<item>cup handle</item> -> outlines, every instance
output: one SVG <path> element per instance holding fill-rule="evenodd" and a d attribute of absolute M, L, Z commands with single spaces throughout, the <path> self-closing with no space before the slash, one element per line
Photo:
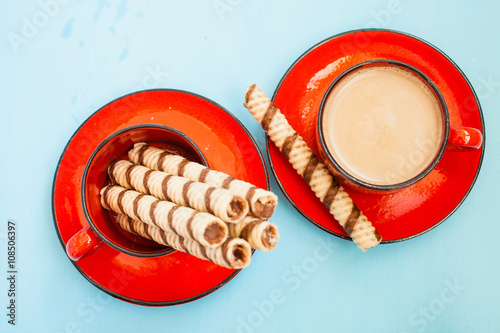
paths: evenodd
<path fill-rule="evenodd" d="M 103 243 L 101 239 L 98 237 L 90 227 L 91 226 L 86 226 L 70 238 L 70 239 L 66 244 L 66 252 L 70 259 L 74 261 L 77 261 L 86 254 L 92 253 L 101 247 Z"/>
<path fill-rule="evenodd" d="M 481 132 L 477 129 L 469 127 L 459 126 L 450 126 L 450 132 L 448 142 L 448 144 L 452 146 L 465 147 L 470 148 L 477 149 L 481 147 L 483 142 L 483 136 Z"/>

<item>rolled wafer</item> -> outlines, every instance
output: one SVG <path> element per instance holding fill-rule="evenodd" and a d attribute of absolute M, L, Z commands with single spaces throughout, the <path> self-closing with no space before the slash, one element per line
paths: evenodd
<path fill-rule="evenodd" d="M 202 259 L 209 260 L 221 266 L 234 269 L 239 269 L 249 266 L 251 259 L 251 246 L 243 239 L 230 237 L 220 246 L 211 248 L 207 248 L 195 241 L 189 240 L 170 232 L 165 231 L 160 228 L 146 224 L 138 220 L 133 219 L 128 216 L 121 214 L 117 214 L 116 221 L 121 228 L 129 232 L 157 242 L 157 243 L 172 247 L 177 250 L 184 252 Z"/>
<path fill-rule="evenodd" d="M 328 171 L 325 165 L 321 163 L 299 134 L 293 129 L 280 111 L 255 83 L 246 90 L 244 105 L 263 128 L 271 139 L 289 161 L 297 172 L 301 175 L 315 193 L 360 249 L 364 251 L 375 246 L 381 242 L 381 236 L 354 203 L 342 187 L 334 179 Z"/>
<path fill-rule="evenodd" d="M 233 224 L 228 224 L 229 234 L 232 237 L 238 237 L 244 239 L 250 244 L 252 248 L 267 252 L 274 249 L 279 239 L 278 227 L 275 224 L 263 219 L 251 216 L 247 216 L 240 222 Z"/>
<path fill-rule="evenodd" d="M 146 143 L 136 143 L 133 149 L 129 151 L 128 158 L 136 164 L 141 164 L 153 169 L 165 172 L 169 174 L 187 178 L 191 180 L 205 183 L 209 185 L 226 189 L 237 195 L 242 197 L 248 202 L 251 213 L 257 217 L 268 218 L 273 214 L 277 203 L 277 196 L 273 193 L 257 187 L 251 184 L 234 178 L 222 172 L 215 171 L 195 162 L 191 162 L 180 156 L 171 154 L 161 149 L 147 145 Z"/>
<path fill-rule="evenodd" d="M 228 234 L 228 229 L 226 223 L 211 214 L 197 211 L 187 207 L 179 206 L 168 201 L 160 200 L 155 197 L 149 195 L 145 195 L 133 190 L 128 190 L 122 187 L 115 185 L 110 185 L 105 187 L 101 191 L 101 203 L 104 208 L 111 210 L 119 214 L 124 214 L 132 218 L 137 219 L 152 226 L 157 227 L 188 239 L 198 241 L 202 246 L 213 247 L 221 245 L 227 238 Z"/>
<path fill-rule="evenodd" d="M 112 163 L 108 169 L 108 173 L 112 181 L 128 189 L 132 188 L 144 194 L 153 195 L 159 199 L 171 201 L 182 206 L 188 206 L 199 211 L 207 212 L 216 216 L 229 223 L 236 223 L 245 217 L 248 212 L 248 203 L 242 198 L 225 189 L 212 187 L 204 183 L 195 182 L 183 177 L 173 176 L 163 172 L 150 169 L 141 165 L 138 165 L 126 160 L 120 160 Z"/>

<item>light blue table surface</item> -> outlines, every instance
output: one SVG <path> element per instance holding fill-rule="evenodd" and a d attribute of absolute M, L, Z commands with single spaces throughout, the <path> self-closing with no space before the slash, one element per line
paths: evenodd
<path fill-rule="evenodd" d="M 1 0 L 0 5 L 0 139 L 2 148 L 0 168 L 0 332 L 393 332 L 500 332 L 500 221 L 498 213 L 500 118 L 500 2 L 492 1 L 318 1 L 211 0 L 199 1 L 135 1 Z M 479 95 L 487 130 L 487 146 L 482 168 L 474 188 L 465 202 L 447 221 L 427 234 L 405 242 L 379 246 L 363 254 L 350 242 L 328 235 L 305 220 L 287 201 L 271 175 L 272 190 L 278 194 L 280 203 L 273 220 L 279 225 L 281 239 L 275 252 L 255 254 L 251 265 L 223 288 L 200 300 L 175 307 L 151 308 L 125 303 L 106 295 L 83 278 L 69 261 L 60 244 L 54 229 L 51 208 L 51 191 L 54 172 L 62 150 L 78 126 L 97 109 L 117 97 L 141 89 L 160 87 L 188 90 L 205 96 L 223 105 L 243 122 L 264 152 L 264 132 L 242 105 L 242 95 L 248 85 L 257 82 L 270 96 L 289 66 L 308 48 L 327 37 L 349 30 L 374 26 L 399 30 L 418 36 L 437 46 L 457 63 L 469 79 Z M 16 326 L 8 325 L 7 220 L 16 220 L 18 229 Z M 324 242 L 331 244 L 327 259 L 308 266 L 308 274 L 298 275 L 295 270 L 314 256 L 314 250 Z"/>

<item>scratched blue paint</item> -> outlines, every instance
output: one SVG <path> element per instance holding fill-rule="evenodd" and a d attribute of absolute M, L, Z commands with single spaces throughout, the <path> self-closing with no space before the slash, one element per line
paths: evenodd
<path fill-rule="evenodd" d="M 100 0 L 98 3 L 97 8 L 95 12 L 93 17 L 93 21 L 96 22 L 99 18 L 101 16 L 102 12 L 105 7 L 109 7 L 110 5 L 110 3 L 106 0 Z"/>
<path fill-rule="evenodd" d="M 69 39 L 71 36 L 73 28 L 73 22 L 74 24 L 75 17 L 71 17 L 66 23 L 62 31 L 61 32 L 61 37 L 65 39 Z"/>
<path fill-rule="evenodd" d="M 120 61 L 124 61 L 128 56 L 129 55 L 129 51 L 128 47 L 124 47 L 122 51 L 119 58 Z"/>
<path fill-rule="evenodd" d="M 126 13 L 128 9 L 127 6 L 127 4 L 128 0 L 122 0 L 117 9 L 117 11 L 116 16 L 114 21 L 115 23 L 121 19 Z"/>
<path fill-rule="evenodd" d="M 128 10 L 127 5 L 128 0 L 122 0 L 118 6 L 117 9 L 116 15 L 113 22 L 109 28 L 108 29 L 109 32 L 113 34 L 116 34 L 115 24 L 126 14 L 127 10 Z"/>

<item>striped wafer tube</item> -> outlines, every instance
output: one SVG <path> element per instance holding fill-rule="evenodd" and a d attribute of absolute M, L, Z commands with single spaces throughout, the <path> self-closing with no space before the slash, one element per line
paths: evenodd
<path fill-rule="evenodd" d="M 247 89 L 245 96 L 245 106 L 264 129 L 267 134 L 297 171 L 309 185 L 316 195 L 323 203 L 360 249 L 364 251 L 375 246 L 380 243 L 381 237 L 366 217 L 358 208 L 343 188 L 334 179 L 328 171 L 325 165 L 321 163 L 299 134 L 293 129 L 280 111 L 255 83 Z"/>
<path fill-rule="evenodd" d="M 202 246 L 213 247 L 221 245 L 226 239 L 228 235 L 228 229 L 226 223 L 211 214 L 200 212 L 187 207 L 179 206 L 168 201 L 160 200 L 153 196 L 147 195 L 115 185 L 110 185 L 105 187 L 101 191 L 101 203 L 104 208 L 111 210 L 119 214 L 124 214 L 132 218 L 137 219 L 152 226 L 157 227 L 188 239 L 198 241 Z"/>
<path fill-rule="evenodd" d="M 173 176 L 160 171 L 156 171 L 140 165 L 124 160 L 120 160 L 112 163 L 108 169 L 108 173 L 112 181 L 128 189 L 132 188 L 142 193 L 152 195 L 162 200 L 171 201 L 182 206 L 188 206 L 199 211 L 207 212 L 216 216 L 229 223 L 236 223 L 246 216 L 248 212 L 248 203 L 242 198 L 225 189 L 212 187 L 204 183 L 195 182 L 183 177 Z"/>
<path fill-rule="evenodd" d="M 238 237 L 244 239 L 250 244 L 252 248 L 267 252 L 274 249 L 279 239 L 278 227 L 275 224 L 263 219 L 251 216 L 247 216 L 240 222 L 233 224 L 228 224 L 229 234 L 232 237 Z"/>
<path fill-rule="evenodd" d="M 126 231 L 135 234 L 181 251 L 202 259 L 211 261 L 221 266 L 234 269 L 239 269 L 249 266 L 251 259 L 251 246 L 243 239 L 230 237 L 221 245 L 216 247 L 210 248 L 205 247 L 195 241 L 189 240 L 170 232 L 167 232 L 158 227 L 152 226 L 122 214 L 117 214 L 116 219 L 119 226 Z"/>
<path fill-rule="evenodd" d="M 251 213 L 257 217 L 268 218 L 273 214 L 277 203 L 277 196 L 271 192 L 264 190 L 244 181 L 238 180 L 224 173 L 212 170 L 196 162 L 191 162 L 180 156 L 171 154 L 161 149 L 150 146 L 145 143 L 136 143 L 133 149 L 129 151 L 128 158 L 136 164 L 141 164 L 153 169 L 165 172 L 169 174 L 187 178 L 193 181 L 202 182 L 212 186 L 227 189 L 236 195 L 240 196 L 248 202 Z"/>

